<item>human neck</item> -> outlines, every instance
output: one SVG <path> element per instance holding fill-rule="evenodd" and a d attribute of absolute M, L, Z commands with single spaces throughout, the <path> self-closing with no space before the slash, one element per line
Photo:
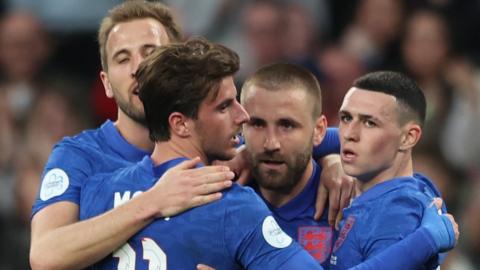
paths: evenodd
<path fill-rule="evenodd" d="M 143 125 L 133 120 L 123 113 L 119 111 L 117 120 L 114 124 L 117 129 L 121 135 L 126 141 L 135 146 L 147 152 L 152 152 L 154 144 L 149 138 L 149 132 L 147 128 Z"/>
<path fill-rule="evenodd" d="M 176 158 L 183 157 L 191 159 L 199 156 L 203 164 L 208 165 L 209 162 L 204 153 L 196 145 L 192 140 L 188 138 L 184 138 L 172 137 L 170 140 L 156 143 L 151 157 L 153 161 L 154 165 L 159 165 L 169 160 Z"/>
<path fill-rule="evenodd" d="M 299 194 L 303 191 L 313 173 L 313 162 L 314 161 L 310 160 L 307 165 L 307 166 L 302 175 L 300 181 L 296 185 L 286 192 L 275 190 L 266 189 L 260 186 L 259 189 L 263 197 L 273 206 L 277 208 L 282 206 L 286 204 L 296 197 Z"/>
<path fill-rule="evenodd" d="M 391 180 L 395 178 L 413 176 L 413 164 L 412 160 L 411 155 L 405 155 L 409 157 L 401 158 L 397 161 L 395 161 L 393 165 L 388 168 L 377 173 L 376 174 L 365 179 L 359 179 L 358 183 L 360 191 L 364 192 L 371 188 L 377 184 Z"/>

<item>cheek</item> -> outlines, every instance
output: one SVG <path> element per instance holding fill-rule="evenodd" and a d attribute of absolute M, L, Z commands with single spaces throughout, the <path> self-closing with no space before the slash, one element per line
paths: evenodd
<path fill-rule="evenodd" d="M 302 156 L 302 157 L 311 153 L 313 148 L 313 143 L 309 142 L 306 136 L 304 139 L 300 140 L 287 139 L 282 141 L 282 146 L 284 154 L 287 158 L 296 159 L 300 156 Z"/>
<path fill-rule="evenodd" d="M 396 153 L 397 149 L 396 138 L 393 136 L 384 135 L 376 139 L 372 138 L 377 143 L 372 143 L 368 149 L 367 147 L 367 151 L 369 151 L 372 155 L 373 156 L 392 156 Z"/>

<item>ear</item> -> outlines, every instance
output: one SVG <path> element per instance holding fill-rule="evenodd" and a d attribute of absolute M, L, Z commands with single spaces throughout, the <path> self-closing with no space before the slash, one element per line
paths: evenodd
<path fill-rule="evenodd" d="M 408 122 L 402 129 L 402 135 L 399 150 L 403 152 L 404 151 L 410 150 L 417 144 L 421 137 L 422 131 L 421 126 L 416 123 L 412 122 Z"/>
<path fill-rule="evenodd" d="M 323 115 L 322 115 L 316 119 L 315 122 L 314 130 L 313 143 L 315 146 L 320 144 L 325 136 L 327 127 L 327 121 L 325 116 Z"/>
<path fill-rule="evenodd" d="M 190 137 L 191 133 L 191 128 L 193 123 L 192 123 L 191 119 L 187 117 L 183 114 L 178 112 L 174 112 L 169 115 L 169 119 L 170 132 L 182 138 Z"/>
<path fill-rule="evenodd" d="M 102 81 L 105 91 L 106 96 L 109 98 L 113 98 L 114 96 L 111 84 L 110 83 L 106 72 L 102 70 L 100 73 L 100 77 Z"/>

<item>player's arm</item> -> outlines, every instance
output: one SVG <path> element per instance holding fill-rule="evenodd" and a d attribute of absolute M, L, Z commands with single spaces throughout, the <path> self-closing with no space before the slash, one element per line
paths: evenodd
<path fill-rule="evenodd" d="M 345 174 L 342 167 L 339 154 L 340 150 L 340 142 L 337 128 L 328 128 L 324 138 L 320 144 L 314 147 L 312 155 L 315 160 L 317 160 L 322 167 L 322 171 L 316 204 L 315 219 L 319 220 L 327 206 L 327 200 L 328 202 L 328 220 L 330 225 L 335 225 L 338 230 L 338 225 L 341 218 L 342 209 L 348 206 L 350 200 L 354 194 L 355 188 L 355 182 L 353 178 Z"/>
<path fill-rule="evenodd" d="M 361 264 L 351 268 L 355 270 L 378 269 L 419 269 L 433 256 L 440 252 L 447 251 L 453 249 L 458 239 L 459 235 L 458 225 L 450 214 L 438 214 L 441 203 L 425 209 L 422 220 L 421 226 L 411 234 L 402 240 L 394 244 L 375 256 L 370 258 Z"/>
<path fill-rule="evenodd" d="M 218 191 L 230 186 L 233 173 L 223 166 L 213 166 L 191 169 L 199 162 L 198 158 L 180 164 L 165 173 L 155 186 L 131 200 L 100 216 L 84 221 L 78 222 L 79 206 L 72 202 L 65 201 L 52 204 L 44 208 L 33 216 L 31 228 L 31 238 L 30 261 L 32 269 L 81 269 L 96 262 L 106 256 L 126 242 L 131 236 L 148 224 L 156 217 L 173 215 L 190 208 L 219 199 L 222 195 Z"/>
<path fill-rule="evenodd" d="M 340 156 L 337 154 L 330 154 L 330 155 L 323 157 L 320 161 L 322 168 L 322 172 L 320 176 L 320 182 L 317 193 L 315 216 L 316 221 L 320 219 L 326 206 L 328 200 L 328 220 L 330 225 L 335 226 L 338 231 L 338 226 L 342 216 L 342 210 L 349 205 L 351 198 L 353 198 L 355 194 L 355 178 L 346 175 L 341 164 Z"/>

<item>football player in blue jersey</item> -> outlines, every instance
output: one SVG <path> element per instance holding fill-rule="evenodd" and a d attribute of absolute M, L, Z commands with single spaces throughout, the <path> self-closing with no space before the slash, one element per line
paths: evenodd
<path fill-rule="evenodd" d="M 259 69 L 253 75 L 248 78 L 242 87 L 241 102 L 249 114 L 251 119 L 244 125 L 243 131 L 248 162 L 251 166 L 255 185 L 258 192 L 267 204 L 284 231 L 297 241 L 324 267 L 328 266 L 330 253 L 333 243 L 333 230 L 328 221 L 328 213 L 324 213 L 323 217 L 318 221 L 314 219 L 316 191 L 318 187 L 321 168 L 312 158 L 311 149 L 322 141 L 327 127 L 326 118 L 322 114 L 320 86 L 314 75 L 302 68 L 291 64 L 273 64 Z"/>
<path fill-rule="evenodd" d="M 208 42 L 202 39 L 194 39 L 183 43 L 165 45 L 155 50 L 140 66 L 137 76 L 140 98 L 144 105 L 147 126 L 155 147 L 152 154 L 135 165 L 121 169 L 111 174 L 95 175 L 81 190 L 80 219 L 95 217 L 112 208 L 119 207 L 127 200 L 135 201 L 138 194 L 152 196 L 150 189 L 162 174 L 168 173 L 169 169 L 183 160 L 199 157 L 205 165 L 215 160 L 228 160 L 235 156 L 242 124 L 249 120 L 248 114 L 236 99 L 237 93 L 232 77 L 239 68 L 238 55 L 226 47 Z M 198 263 L 205 263 L 218 269 L 323 269 L 315 260 L 278 226 L 267 207 L 251 188 L 241 186 L 235 183 L 231 188 L 223 192 L 222 199 L 167 218 L 155 220 L 137 233 L 120 249 L 93 266 L 97 269 L 194 269 Z M 148 216 L 150 208 L 137 210 L 137 216 Z"/>
<path fill-rule="evenodd" d="M 123 244 L 131 236 L 154 219 L 140 220 L 133 214 L 138 205 L 158 208 L 155 217 L 174 214 L 197 205 L 208 203 L 221 197 L 219 191 L 231 185 L 230 179 L 220 172 L 228 169 L 222 166 L 186 170 L 195 166 L 195 160 L 187 162 L 168 174 L 155 188 L 159 199 L 151 201 L 140 195 L 135 205 L 128 202 L 121 208 L 110 211 L 109 215 L 94 219 L 78 222 L 80 196 L 81 188 L 90 176 L 100 173 L 111 172 L 139 161 L 153 150 L 153 143 L 149 140 L 144 118 L 143 106 L 138 98 L 138 87 L 133 75 L 141 61 L 156 47 L 169 42 L 181 40 L 180 32 L 169 10 L 159 2 L 126 1 L 112 9 L 102 22 L 98 35 L 102 68 L 100 75 L 108 97 L 114 98 L 118 106 L 118 116 L 116 122 L 106 121 L 99 129 L 89 130 L 70 138 L 65 138 L 55 146 L 42 174 L 42 181 L 32 215 L 30 261 L 33 269 L 80 269 L 104 257 Z M 329 183 L 329 208 L 334 210 L 339 208 L 340 194 L 349 192 L 348 181 L 339 182 L 342 178 L 333 179 L 329 178 L 324 183 Z M 320 205 L 326 200 L 325 192 L 321 192 L 319 196 Z M 323 154 L 330 152 L 328 144 Z M 319 206 L 316 211 L 321 212 L 324 206 Z M 336 131 L 332 131 L 332 136 L 336 137 Z M 347 183 L 347 187 L 342 187 L 342 183 Z M 201 184 L 203 189 L 197 188 Z"/>
<path fill-rule="evenodd" d="M 355 177 L 362 193 L 359 197 L 355 198 L 349 207 L 345 209 L 339 236 L 334 245 L 331 261 L 331 269 L 346 269 L 377 255 L 388 247 L 404 238 L 413 232 L 420 226 L 425 209 L 429 207 L 433 197 L 439 197 L 439 193 L 429 179 L 412 171 L 412 150 L 421 137 L 426 108 L 425 98 L 420 88 L 413 80 L 398 72 L 381 71 L 368 74 L 356 80 L 346 95 L 341 106 L 339 130 L 341 141 L 341 160 L 346 173 Z M 410 255 L 391 259 L 391 264 L 396 264 L 400 261 L 407 261 L 416 256 L 420 246 L 409 250 Z M 437 255 L 416 269 L 435 269 L 439 262 Z M 444 251 L 446 246 L 433 239 L 420 244 L 437 247 L 439 251 Z M 449 248 L 453 247 L 456 238 L 451 236 L 445 239 Z M 446 216 L 441 217 L 447 226 L 452 221 Z"/>

